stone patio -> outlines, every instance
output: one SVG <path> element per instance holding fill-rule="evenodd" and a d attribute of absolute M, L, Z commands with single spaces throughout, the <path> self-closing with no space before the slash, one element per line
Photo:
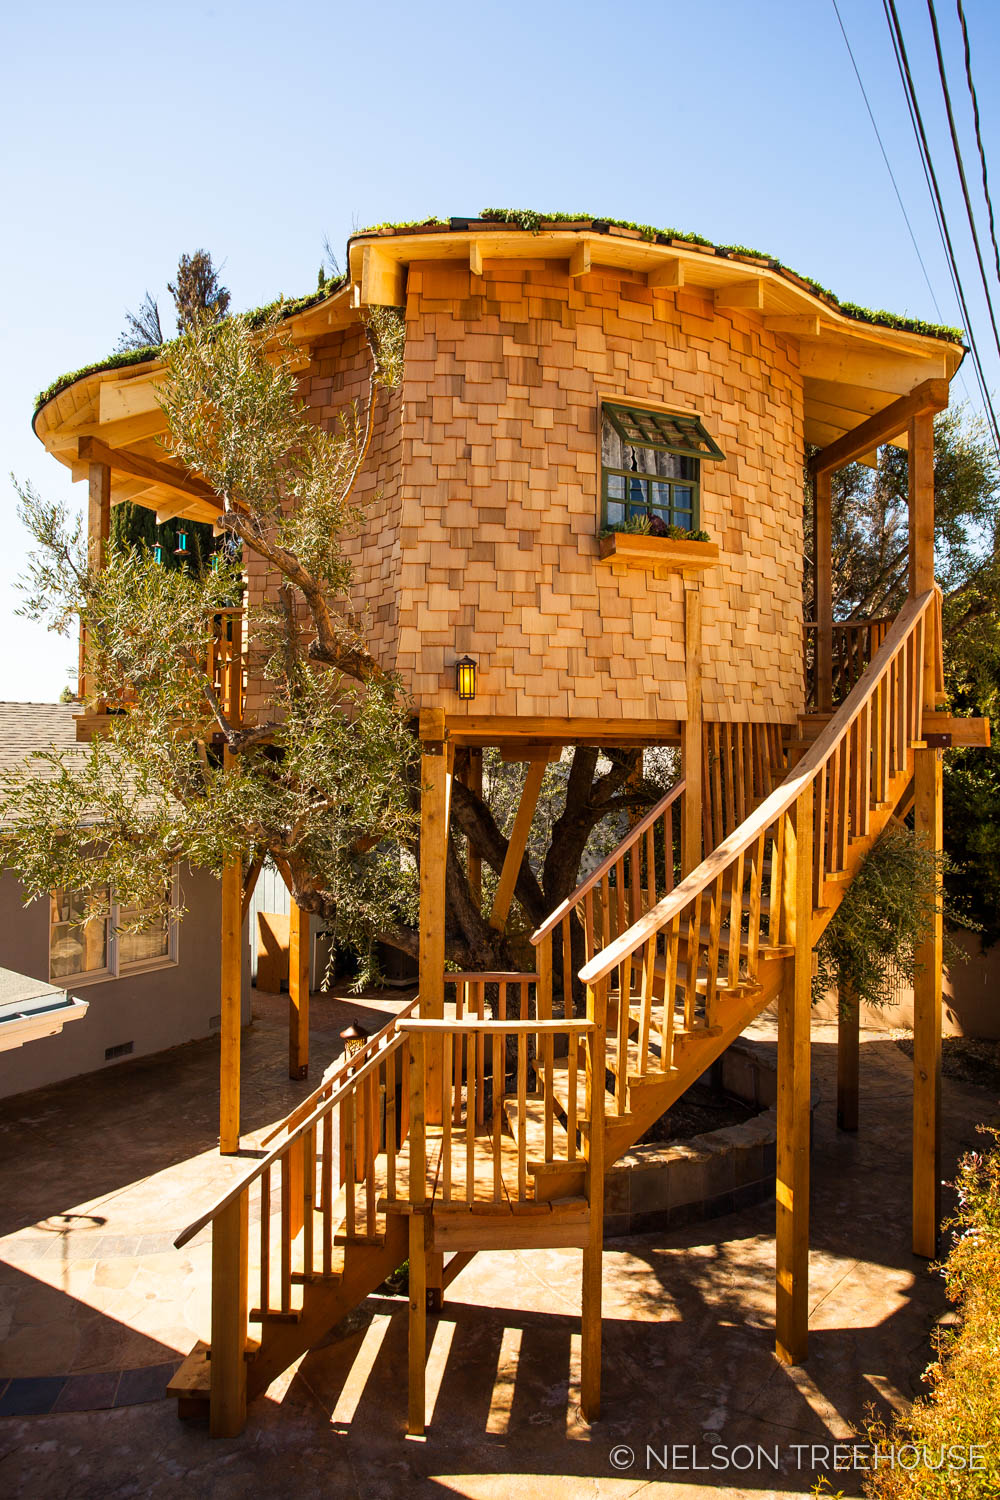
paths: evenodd
<path fill-rule="evenodd" d="M 178 1423 L 173 1404 L 157 1396 L 171 1370 L 208 1329 L 208 1243 L 203 1235 L 179 1253 L 172 1239 L 245 1165 L 217 1155 L 217 1043 L 210 1039 L 0 1105 L 0 1477 L 0 1493 L 29 1496 L 448 1496 L 701 1495 L 807 1495 L 829 1446 L 848 1437 L 870 1406 L 902 1405 L 918 1391 L 931 1328 L 945 1308 L 940 1280 L 908 1252 L 910 1063 L 884 1030 L 862 1036 L 862 1132 L 849 1138 L 834 1129 L 835 1025 L 816 1023 L 813 1067 L 821 1098 L 815 1118 L 809 1363 L 791 1371 L 773 1357 L 773 1208 L 765 1203 L 685 1229 L 610 1241 L 605 1259 L 604 1419 L 589 1430 L 577 1415 L 580 1256 L 575 1250 L 482 1254 L 454 1281 L 443 1314 L 432 1321 L 428 1379 L 428 1438 L 406 1440 L 406 1302 L 375 1296 L 325 1346 L 308 1354 L 252 1406 L 243 1438 L 212 1442 L 201 1425 Z M 243 1108 L 246 1152 L 309 1088 L 287 1080 L 284 1001 L 259 995 L 244 1046 Z M 356 1015 L 371 1029 L 408 997 L 399 993 L 365 1000 L 313 998 L 313 1084 L 339 1051 L 338 1032 Z M 966 1084 L 944 1080 L 945 1173 L 975 1140 L 974 1124 L 997 1116 L 996 1096 Z M 834 1486 L 859 1494 L 861 1476 L 842 1473 Z M 753 1035 L 774 1045 L 767 1018 Z"/>

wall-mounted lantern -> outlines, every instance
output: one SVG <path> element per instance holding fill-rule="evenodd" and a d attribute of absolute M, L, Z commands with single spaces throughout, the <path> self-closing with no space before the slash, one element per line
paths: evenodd
<path fill-rule="evenodd" d="M 456 661 L 456 687 L 459 698 L 464 701 L 470 701 L 475 698 L 477 689 L 477 663 L 470 657 L 466 656 Z"/>

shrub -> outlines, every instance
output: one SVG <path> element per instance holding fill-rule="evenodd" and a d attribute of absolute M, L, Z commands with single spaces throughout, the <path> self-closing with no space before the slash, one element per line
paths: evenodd
<path fill-rule="evenodd" d="M 964 1156 L 957 1175 L 958 1210 L 948 1226 L 955 1231 L 953 1246 L 942 1269 L 949 1299 L 959 1305 L 961 1320 L 958 1330 L 938 1336 L 937 1357 L 924 1374 L 931 1391 L 891 1424 L 872 1423 L 868 1437 L 879 1446 L 912 1444 L 926 1455 L 924 1465 L 910 1469 L 880 1465 L 866 1481 L 865 1494 L 872 1500 L 937 1500 L 960 1495 L 965 1500 L 994 1500 L 1000 1493 L 1000 1148 L 1000 1131 L 990 1127 L 979 1128 L 994 1138 L 993 1148 Z M 976 1445 L 976 1468 L 947 1467 L 949 1450 L 966 1460 L 971 1445 Z"/>

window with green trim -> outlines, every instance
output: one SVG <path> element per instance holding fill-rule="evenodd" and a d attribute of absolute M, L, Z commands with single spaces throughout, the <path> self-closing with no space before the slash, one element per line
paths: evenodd
<path fill-rule="evenodd" d="M 641 518 L 688 530 L 698 530 L 700 523 L 700 466 L 702 459 L 724 459 L 722 451 L 696 416 L 607 403 L 602 406 L 602 527 L 616 528 Z"/>

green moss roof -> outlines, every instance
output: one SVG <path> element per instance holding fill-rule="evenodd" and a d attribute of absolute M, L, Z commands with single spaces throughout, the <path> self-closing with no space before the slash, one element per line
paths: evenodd
<path fill-rule="evenodd" d="M 543 213 L 538 211 L 488 208 L 475 217 L 442 219 L 434 216 L 419 220 L 375 224 L 358 231 L 352 238 L 375 233 L 387 235 L 426 232 L 467 232 L 478 225 L 502 224 L 529 234 L 548 228 L 573 227 L 607 234 L 617 230 L 652 244 L 696 246 L 715 256 L 774 269 L 822 299 L 835 310 L 855 320 L 962 344 L 965 335 L 961 329 L 840 301 L 835 294 L 817 282 L 794 271 L 769 254 L 739 245 L 716 245 L 699 234 L 612 218 L 601 218 L 582 213 Z M 157 357 L 164 346 L 154 346 L 121 352 L 59 377 L 36 397 L 35 416 L 46 402 L 78 380 L 95 372 L 137 364 Z M 318 303 L 342 287 L 346 277 L 328 282 L 321 290 L 297 299 L 280 299 L 245 315 L 258 324 L 275 313 L 288 318 Z"/>

